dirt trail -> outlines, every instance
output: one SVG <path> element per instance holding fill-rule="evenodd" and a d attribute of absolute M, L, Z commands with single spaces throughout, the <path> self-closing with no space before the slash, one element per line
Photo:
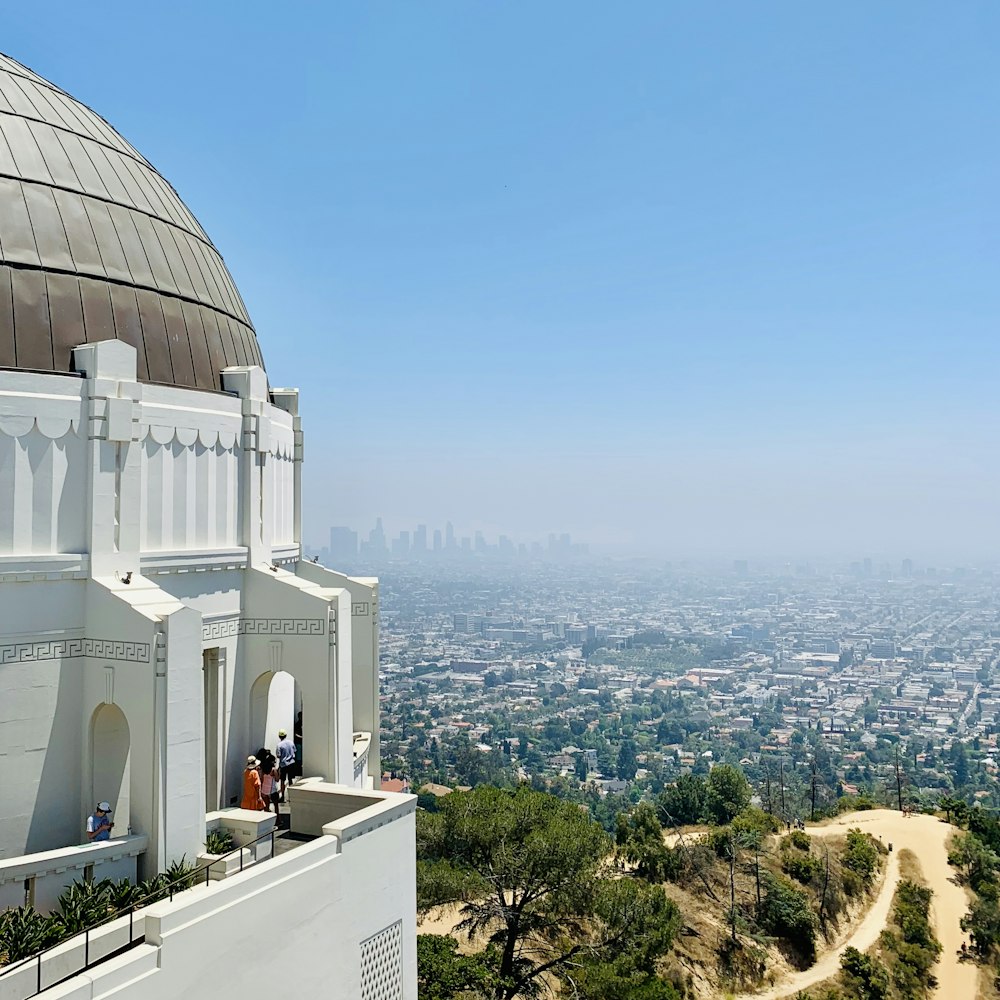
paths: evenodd
<path fill-rule="evenodd" d="M 973 998 L 977 994 L 978 970 L 974 964 L 958 962 L 958 953 L 966 936 L 960 929 L 960 920 L 967 910 L 967 897 L 964 889 L 953 881 L 954 870 L 947 861 L 947 842 L 954 828 L 935 817 L 918 815 L 907 818 L 892 809 L 846 814 L 825 826 L 807 827 L 807 832 L 814 837 L 843 836 L 849 828 L 857 827 L 893 845 L 884 879 L 877 898 L 860 924 L 820 958 L 810 969 L 793 975 L 766 992 L 752 995 L 758 1000 L 778 1000 L 823 981 L 839 972 L 841 955 L 849 945 L 863 952 L 873 945 L 888 921 L 893 896 L 899 880 L 898 852 L 907 847 L 917 856 L 926 883 L 933 891 L 931 919 L 943 950 L 934 971 L 938 984 L 934 996 L 938 998 Z"/>

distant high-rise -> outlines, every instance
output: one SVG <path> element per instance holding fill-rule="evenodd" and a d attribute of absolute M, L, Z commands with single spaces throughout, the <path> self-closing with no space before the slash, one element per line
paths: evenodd
<path fill-rule="evenodd" d="M 388 549 L 386 538 L 382 522 L 382 518 L 378 517 L 375 526 L 370 533 L 368 542 L 370 550 L 373 555 L 383 555 L 387 553 Z"/>
<path fill-rule="evenodd" d="M 425 524 L 417 525 L 413 538 L 412 550 L 415 554 L 420 555 L 426 553 L 427 549 L 427 527 Z"/>
<path fill-rule="evenodd" d="M 405 558 L 410 552 L 410 533 L 407 531 L 401 531 L 399 535 L 392 543 L 392 556 L 401 557 Z"/>
<path fill-rule="evenodd" d="M 454 528 L 452 522 L 448 521 L 446 524 L 445 535 L 445 548 L 450 551 L 456 549 L 456 538 Z"/>
<path fill-rule="evenodd" d="M 442 533 L 440 529 L 435 529 L 433 533 L 433 551 L 437 553 L 441 551 L 442 547 Z"/>
<path fill-rule="evenodd" d="M 356 531 L 344 526 L 336 526 L 330 528 L 329 557 L 334 566 L 343 563 L 351 563 L 358 556 L 358 536 Z"/>

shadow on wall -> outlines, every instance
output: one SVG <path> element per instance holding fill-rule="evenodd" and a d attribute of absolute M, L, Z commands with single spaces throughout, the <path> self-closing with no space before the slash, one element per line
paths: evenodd
<path fill-rule="evenodd" d="M 84 746 L 82 727 L 83 681 L 84 671 L 78 661 L 59 661 L 55 704 L 45 703 L 46 715 L 51 708 L 50 719 L 36 719 L 37 730 L 30 735 L 30 741 L 25 747 L 25 766 L 15 780 L 31 781 L 34 761 L 41 755 L 43 760 L 34 795 L 34 800 L 23 853 L 34 853 L 86 842 L 81 795 L 83 779 L 83 762 L 80 749 Z M 48 723 L 48 732 L 43 728 Z"/>

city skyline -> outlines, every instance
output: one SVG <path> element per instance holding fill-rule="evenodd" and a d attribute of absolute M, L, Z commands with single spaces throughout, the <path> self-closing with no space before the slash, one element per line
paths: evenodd
<path fill-rule="evenodd" d="M 568 532 L 549 532 L 544 541 L 538 539 L 526 540 L 513 538 L 503 533 L 489 535 L 479 528 L 467 533 L 456 529 L 452 521 L 446 520 L 439 526 L 421 523 L 407 528 L 399 528 L 397 532 L 387 531 L 380 515 L 368 532 L 344 525 L 335 525 L 330 527 L 328 545 L 307 547 L 310 553 L 335 563 L 351 564 L 354 560 L 379 562 L 387 558 L 424 558 L 433 557 L 498 555 L 503 558 L 532 557 L 562 560 L 589 555 L 586 543 L 574 542 Z"/>

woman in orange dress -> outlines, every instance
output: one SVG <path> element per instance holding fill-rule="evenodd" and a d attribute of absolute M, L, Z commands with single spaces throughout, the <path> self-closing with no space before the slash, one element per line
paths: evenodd
<path fill-rule="evenodd" d="M 241 808 L 251 810 L 266 810 L 261 794 L 261 780 L 259 770 L 259 762 L 255 756 L 250 755 L 247 759 L 243 782 L 243 792 Z"/>

